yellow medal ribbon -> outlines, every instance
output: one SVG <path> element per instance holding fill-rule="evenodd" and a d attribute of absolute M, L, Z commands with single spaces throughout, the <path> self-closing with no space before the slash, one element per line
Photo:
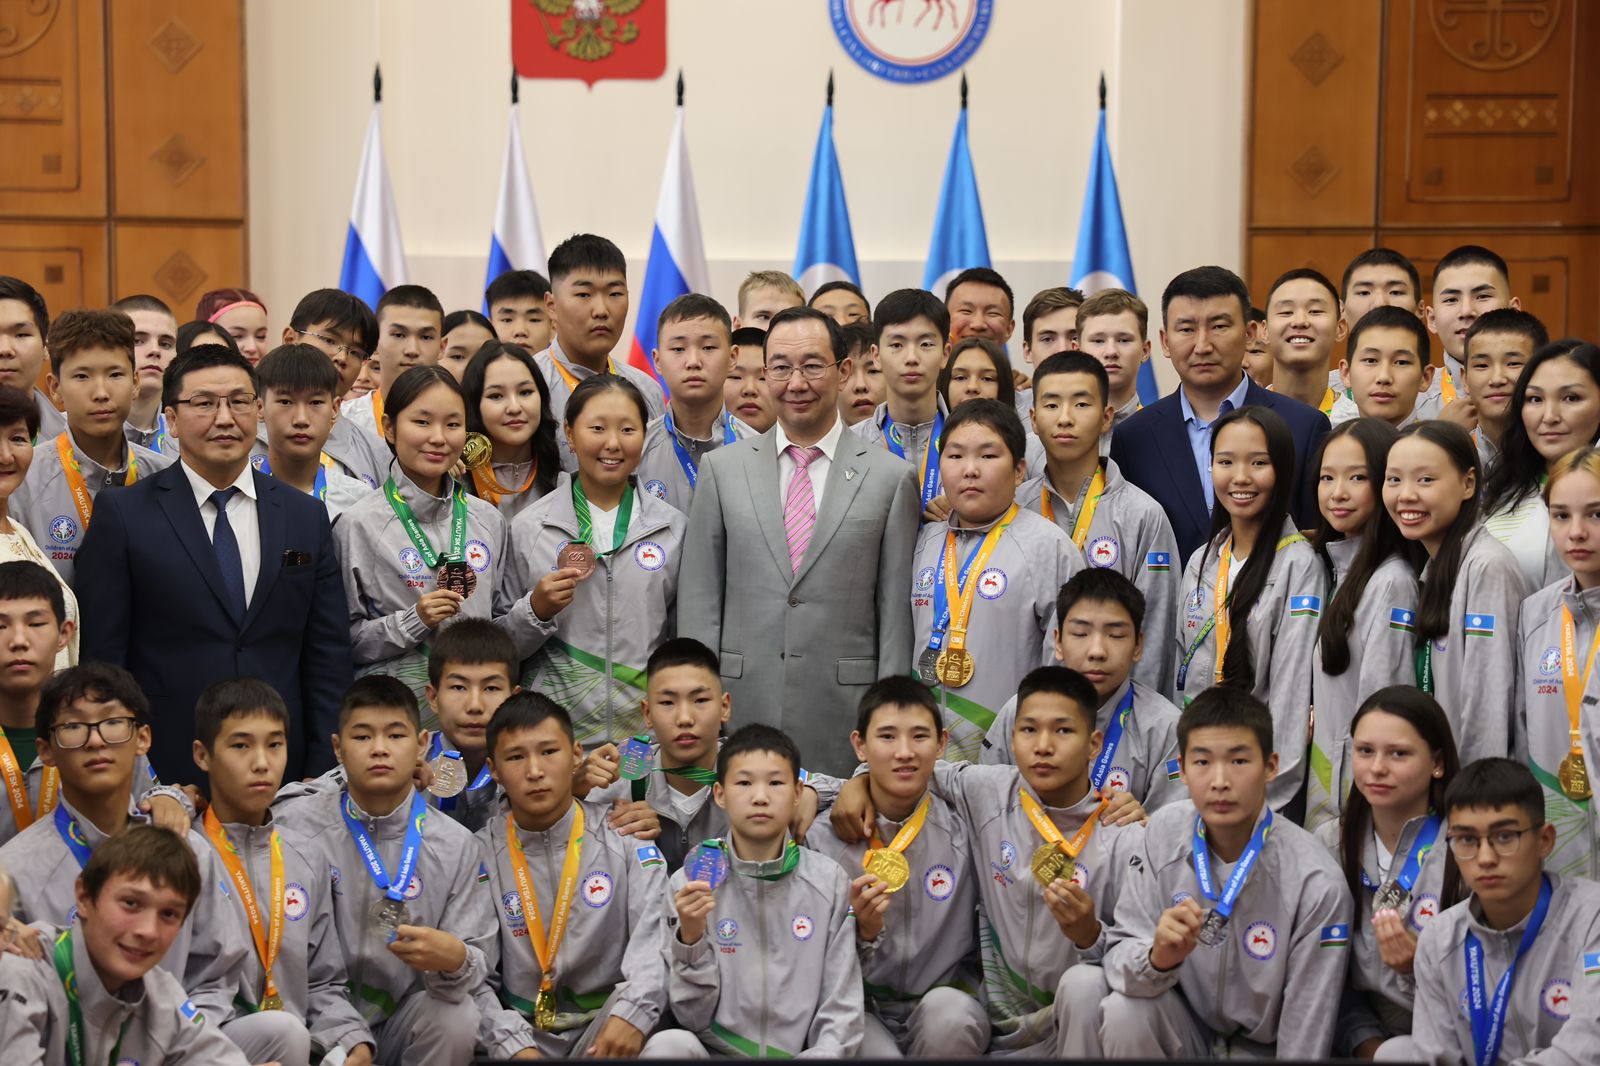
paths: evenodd
<path fill-rule="evenodd" d="M 3 777 L 17 832 L 29 827 L 35 819 L 51 812 L 55 806 L 59 791 L 59 773 L 53 766 L 44 768 L 39 809 L 35 813 L 28 795 L 26 781 L 27 767 L 22 765 L 3 730 L 0 728 L 0 773 Z"/>
<path fill-rule="evenodd" d="M 531 942 L 541 973 L 536 1015 L 545 1015 L 553 1021 L 553 967 L 569 921 L 572 900 L 577 884 L 584 827 L 584 816 L 581 804 L 574 803 L 572 827 L 570 831 L 549 929 L 547 936 L 513 814 L 508 813 L 506 826 L 509 856 Z M 540 1029 L 547 1027 L 541 1019 Z"/>
<path fill-rule="evenodd" d="M 520 488 L 507 487 L 500 484 L 494 474 L 491 466 L 469 468 L 478 497 L 497 506 L 504 495 L 520 495 L 528 491 L 534 481 L 538 471 L 538 463 L 536 455 L 530 472 Z"/>
<path fill-rule="evenodd" d="M 1583 694 L 1587 687 L 1600 646 L 1600 628 L 1596 633 L 1580 670 L 1577 659 L 1575 627 L 1571 611 L 1564 603 L 1561 608 L 1562 622 L 1561 664 L 1563 691 L 1567 707 L 1570 738 L 1570 751 L 1561 768 L 1562 788 L 1573 798 L 1588 798 L 1587 774 L 1581 738 L 1580 721 Z"/>
<path fill-rule="evenodd" d="M 370 394 L 376 429 L 379 436 L 383 438 L 385 431 L 383 423 L 384 411 L 384 403 L 382 393 L 375 387 Z"/>
<path fill-rule="evenodd" d="M 1105 475 L 1103 467 L 1097 467 L 1089 486 L 1080 512 L 1075 522 L 1071 537 L 1076 546 L 1081 550 L 1084 546 L 1105 485 Z"/>
<path fill-rule="evenodd" d="M 926 821 L 930 806 L 931 794 L 925 794 L 920 804 L 911 816 L 902 826 L 888 846 L 892 850 L 903 854 L 919 835 Z M 885 846 L 882 842 L 877 830 L 875 820 L 871 832 L 870 842 L 872 849 L 881 849 Z"/>
<path fill-rule="evenodd" d="M 569 392 L 575 390 L 578 384 L 578 379 L 551 351 L 551 360 L 557 371 L 568 388 Z M 613 361 L 608 355 L 606 372 L 614 376 L 620 376 Z"/>
<path fill-rule="evenodd" d="M 86 532 L 92 516 L 93 499 L 87 488 L 68 433 L 64 431 L 56 439 L 56 446 L 80 522 L 80 528 Z M 132 486 L 137 480 L 137 459 L 130 449 L 126 485 Z"/>
<path fill-rule="evenodd" d="M 1441 394 L 1444 405 L 1449 406 L 1456 398 L 1456 389 L 1449 368 L 1448 362 L 1444 362 L 1440 368 L 1442 375 Z"/>
<path fill-rule="evenodd" d="M 967 569 L 967 579 L 964 587 L 958 587 L 958 565 L 956 557 L 958 530 L 952 529 L 947 533 L 943 561 L 944 578 L 947 600 L 951 607 L 948 649 L 952 651 L 963 650 L 969 618 L 985 563 L 995 549 L 1000 538 L 1018 513 L 1018 506 L 1014 503 L 985 536 L 976 555 Z"/>
<path fill-rule="evenodd" d="M 1074 862 L 1087 844 L 1110 798 L 1106 796 L 1088 817 L 1069 842 L 1045 813 L 1042 806 L 1025 788 L 1020 793 L 1020 800 L 1032 824 L 1048 844 L 1052 844 L 1070 860 Z"/>
<path fill-rule="evenodd" d="M 1231 547 L 1232 539 L 1230 535 L 1223 548 L 1219 560 L 1217 579 L 1214 595 L 1214 630 L 1216 637 L 1216 655 L 1214 667 L 1215 684 L 1222 684 L 1223 664 L 1231 632 L 1231 622 L 1227 608 L 1228 592 L 1227 588 L 1231 559 Z"/>
<path fill-rule="evenodd" d="M 278 994 L 273 971 L 283 935 L 285 914 L 285 874 L 281 840 L 276 828 L 270 834 L 270 889 L 268 926 L 264 929 L 257 898 L 238 852 L 212 808 L 207 808 L 204 819 L 204 827 L 240 896 L 265 975 L 261 1004 L 264 1009 L 281 1009 L 281 999 Z"/>
<path fill-rule="evenodd" d="M 1326 390 L 1324 395 L 1317 408 L 1324 414 L 1330 414 L 1336 401 L 1336 392 L 1330 385 Z"/>

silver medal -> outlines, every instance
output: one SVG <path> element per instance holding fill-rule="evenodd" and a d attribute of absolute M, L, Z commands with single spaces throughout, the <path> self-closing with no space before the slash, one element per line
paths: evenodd
<path fill-rule="evenodd" d="M 1226 927 L 1229 920 L 1213 908 L 1207 912 L 1202 926 L 1197 935 L 1200 944 L 1210 947 L 1214 947 L 1221 944 L 1226 937 Z"/>
<path fill-rule="evenodd" d="M 404 900 L 395 900 L 383 895 L 371 909 L 370 920 L 374 934 L 384 943 L 391 943 L 396 939 L 398 927 L 409 924 L 409 914 Z"/>
<path fill-rule="evenodd" d="M 924 684 L 935 687 L 939 682 L 937 667 L 939 652 L 931 648 L 926 648 L 919 657 L 917 664 L 918 675 Z"/>
<path fill-rule="evenodd" d="M 455 797 L 465 790 L 467 783 L 467 772 L 461 756 L 458 752 L 444 751 L 428 763 L 432 778 L 427 790 L 433 795 L 443 798 Z"/>
<path fill-rule="evenodd" d="M 1403 914 L 1408 910 L 1410 901 L 1410 893 L 1395 881 L 1390 881 L 1382 885 L 1375 895 L 1373 903 L 1373 913 L 1387 910 L 1395 910 Z"/>

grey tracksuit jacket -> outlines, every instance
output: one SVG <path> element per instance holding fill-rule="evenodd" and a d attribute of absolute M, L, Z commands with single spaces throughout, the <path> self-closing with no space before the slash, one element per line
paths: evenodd
<path fill-rule="evenodd" d="M 635 476 L 640 486 L 649 493 L 687 515 L 693 495 L 693 486 L 682 466 L 663 415 L 651 421 L 647 429 L 645 445 Z M 725 443 L 727 430 L 731 422 L 735 441 L 756 436 L 755 432 L 724 409 L 714 422 L 710 439 L 704 440 L 692 438 L 680 431 L 677 436 L 697 468 L 704 462 L 705 456 Z"/>
<path fill-rule="evenodd" d="M 439 797 L 424 792 L 424 799 L 433 807 L 471 832 L 476 832 L 491 818 L 502 811 L 503 791 L 492 781 L 479 790 L 465 790 L 454 798 L 454 803 L 447 807 Z M 337 765 L 318 777 L 307 781 L 292 781 L 283 785 L 274 800 L 274 810 L 281 811 L 286 803 L 315 794 L 337 794 L 346 788 L 346 776 L 342 766 Z"/>
<path fill-rule="evenodd" d="M 661 835 L 652 841 L 661 851 L 669 874 L 681 868 L 688 853 L 702 840 L 727 836 L 728 822 L 726 813 L 711 797 L 711 785 L 703 786 L 695 796 L 696 807 L 692 816 L 685 820 L 675 804 L 670 781 L 660 768 L 659 745 L 652 744 L 649 773 L 638 781 L 619 779 L 607 788 L 589 793 L 587 801 L 608 807 L 617 800 L 631 801 L 643 798 L 657 814 L 661 827 Z"/>
<path fill-rule="evenodd" d="M 1298 791 L 1305 773 L 1312 692 L 1312 657 L 1320 616 L 1328 595 L 1326 570 L 1312 548 L 1287 521 L 1275 536 L 1263 530 L 1254 551 L 1275 551 L 1268 577 L 1243 632 L 1232 632 L 1230 640 L 1249 639 L 1255 676 L 1254 693 L 1272 709 L 1275 746 L 1279 756 L 1279 774 L 1269 786 L 1269 801 L 1276 810 L 1289 802 Z M 1186 565 L 1182 586 L 1184 601 L 1177 620 L 1177 641 L 1181 657 L 1195 647 L 1175 702 L 1181 707 L 1215 683 L 1218 650 L 1217 629 L 1204 630 L 1212 618 L 1220 552 L 1227 537 L 1225 533 L 1208 548 L 1197 549 Z M 1228 581 L 1230 590 L 1237 588 L 1244 560 L 1233 560 Z M 1204 631 L 1204 640 L 1194 643 Z"/>
<path fill-rule="evenodd" d="M 498 962 L 490 982 L 496 987 L 481 992 L 485 1012 L 478 1039 L 492 1057 L 508 1057 L 524 1047 L 535 1046 L 546 1056 L 569 1055 L 586 1028 L 609 1002 L 609 1014 L 629 1023 L 646 1036 L 656 1027 L 666 1001 L 666 964 L 660 950 L 662 921 L 665 910 L 666 867 L 654 843 L 621 836 L 605 824 L 606 806 L 583 803 L 584 823 L 576 889 L 571 901 L 569 922 L 555 960 L 557 1030 L 550 1033 L 535 1032 L 531 1024 L 542 973 L 529 936 L 526 904 L 522 901 L 506 840 L 507 816 L 495 817 L 476 834 L 498 916 Z M 517 830 L 547 936 L 574 817 L 572 810 L 547 831 Z"/>
<path fill-rule="evenodd" d="M 1130 791 L 1148 812 L 1189 796 L 1180 776 L 1181 770 L 1176 731 L 1179 712 L 1169 701 L 1135 681 L 1127 681 L 1098 708 L 1096 729 L 1107 732 L 1112 718 L 1131 685 L 1134 691 L 1133 704 L 1104 783 L 1106 788 Z M 981 761 L 989 765 L 1015 765 L 1012 737 L 1016 716 L 1015 696 L 1003 706 L 986 739 Z"/>
<path fill-rule="evenodd" d="M 1117 926 L 1103 963 L 1111 989 L 1133 997 L 1150 998 L 1178 988 L 1193 1015 L 1219 1037 L 1244 1039 L 1273 1049 L 1282 1060 L 1326 1058 L 1329 1054 L 1346 974 L 1352 905 L 1339 869 L 1318 839 L 1279 816 L 1237 900 L 1222 945 L 1198 947 L 1174 970 L 1157 971 L 1148 958 L 1161 912 L 1186 897 L 1209 909 L 1191 862 L 1196 811 L 1192 803 L 1182 801 L 1155 812 L 1145 832 L 1142 862 L 1125 887 L 1116 914 Z M 1233 865 L 1216 862 L 1212 870 L 1219 892 L 1233 871 Z"/>
<path fill-rule="evenodd" d="M 1152 691 L 1168 696 L 1174 689 L 1175 660 L 1179 650 L 1173 646 L 1171 622 L 1178 610 L 1183 564 L 1169 520 L 1159 504 L 1142 490 L 1125 480 L 1115 462 L 1104 458 L 1105 485 L 1081 550 L 1087 566 L 1114 569 L 1132 581 L 1145 596 L 1146 644 L 1142 658 L 1133 668 L 1133 678 Z M 1042 498 L 1048 492 L 1055 522 L 1070 537 L 1084 501 L 1087 482 L 1070 501 L 1058 493 L 1042 468 L 1019 488 L 1017 498 L 1022 507 L 1042 514 Z"/>
<path fill-rule="evenodd" d="M 982 567 L 973 567 L 967 581 L 977 582 L 965 644 L 976 669 L 969 684 L 956 689 L 939 684 L 933 688 L 951 735 L 945 758 L 956 760 L 978 759 L 982 742 L 997 712 L 1029 671 L 1052 660 L 1056 596 L 1062 584 L 1084 565 L 1069 536 L 1037 514 L 1020 508 Z M 914 634 L 910 657 L 915 664 L 928 646 L 935 619 L 936 590 L 948 531 L 958 530 L 955 556 L 956 576 L 992 526 L 958 529 L 953 516 L 948 522 L 926 524 L 919 534 L 910 591 Z M 955 603 L 951 603 L 952 626 L 955 619 Z M 951 645 L 948 632 L 943 647 Z"/>
<path fill-rule="evenodd" d="M 1499 1062 L 1520 1066 L 1589 1066 L 1600 1047 L 1600 886 L 1583 879 L 1550 874 L 1554 892 L 1541 932 L 1517 967 L 1507 1006 Z M 1473 1066 L 1476 1060 L 1471 1033 L 1464 944 L 1470 930 L 1483 946 L 1486 995 L 1490 998 L 1518 949 L 1527 919 L 1501 933 L 1485 926 L 1478 902 L 1470 898 L 1445 911 L 1422 931 L 1414 963 L 1417 989 L 1413 1036 L 1417 1060 L 1436 1066 Z"/>
<path fill-rule="evenodd" d="M 166 795 L 178 799 L 193 814 L 192 806 L 181 789 L 160 784 L 146 756 L 138 756 L 135 761 L 130 799 L 133 810 L 153 795 Z M 25 776 L 30 808 L 37 812 L 46 769 L 35 751 L 19 751 L 13 750 L 21 765 L 28 766 Z M 0 845 L 4 845 L 18 834 L 15 817 L 9 802 L 0 796 Z M 48 821 L 48 814 L 41 819 Z"/>
<path fill-rule="evenodd" d="M 624 741 L 628 736 L 646 731 L 641 705 L 646 685 L 644 668 L 651 651 L 671 634 L 686 517 L 681 512 L 634 485 L 633 510 L 620 551 L 598 558 L 595 570 L 578 584 L 573 601 L 547 622 L 535 615 L 528 595 L 542 577 L 556 569 L 559 550 L 579 537 L 579 526 L 573 505 L 570 475 L 562 475 L 552 492 L 516 517 L 509 535 L 510 558 L 502 574 L 500 601 L 506 605 L 499 620 L 525 656 L 523 686 L 550 696 L 570 711 L 578 740 L 586 745 Z"/>
<path fill-rule="evenodd" d="M 536 354 L 534 358 L 548 388 L 551 414 L 559 426 L 564 423 L 566 405 L 573 391 L 556 367 L 557 360 L 578 383 L 593 375 L 593 371 L 574 362 L 563 352 L 558 338 L 552 338 L 550 347 Z M 650 374 L 629 364 L 625 355 L 612 354 L 608 371 L 627 379 L 637 386 L 645 399 L 650 420 L 663 415 L 665 405 L 661 387 Z M 577 469 L 577 462 L 564 433 L 557 433 L 562 470 L 574 473 Z"/>
<path fill-rule="evenodd" d="M 780 873 L 782 859 L 763 862 L 740 860 L 727 843 L 731 872 L 717 890 L 705 933 L 693 944 L 680 943 L 674 896 L 689 880 L 684 869 L 673 874 L 665 894 L 662 948 L 668 964 L 668 1003 L 679 1026 L 692 1032 L 713 1052 L 730 1057 L 800 1056 L 829 1059 L 855 1057 L 862 1041 L 864 1005 L 854 917 L 849 904 L 849 879 L 833 860 L 801 848 L 797 868 L 770 881 L 761 877 Z"/>
<path fill-rule="evenodd" d="M 244 1054 L 220 1031 L 217 1019 L 190 1001 L 178 979 L 158 966 L 114 995 L 105 988 L 86 951 L 81 930 L 75 930 L 72 942 L 73 965 L 83 1022 L 85 1063 L 110 1063 L 116 1048 L 115 1066 L 249 1066 Z M 8 953 L 0 956 L 0 1043 L 8 1066 L 57 1066 L 70 1062 L 67 1039 L 70 1018 L 68 998 L 53 961 L 53 948 L 62 928 L 41 923 L 46 957 L 36 961 Z"/>

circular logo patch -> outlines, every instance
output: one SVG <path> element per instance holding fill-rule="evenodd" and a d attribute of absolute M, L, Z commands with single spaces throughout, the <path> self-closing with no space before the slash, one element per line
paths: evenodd
<path fill-rule="evenodd" d="M 414 547 L 408 546 L 400 550 L 398 558 L 403 571 L 409 575 L 415 575 L 423 570 L 423 561 L 419 552 Z"/>
<path fill-rule="evenodd" d="M 1108 568 L 1116 565 L 1120 558 L 1120 548 L 1116 539 L 1112 537 L 1107 536 L 1094 539 L 1089 545 L 1085 554 L 1087 560 L 1091 566 L 1102 568 Z"/>
<path fill-rule="evenodd" d="M 1002 840 L 1000 844 L 1000 864 L 1003 869 L 1010 869 L 1016 861 L 1017 853 L 1015 846 L 1009 840 Z"/>
<path fill-rule="evenodd" d="M 408 884 L 403 897 L 408 901 L 417 899 L 423 891 L 423 882 L 419 875 L 413 874 Z"/>
<path fill-rule="evenodd" d="M 519 892 L 514 890 L 505 893 L 502 897 L 502 905 L 503 911 L 509 921 L 516 923 L 524 920 L 522 905 Z"/>
<path fill-rule="evenodd" d="M 985 570 L 979 575 L 977 591 L 979 595 L 988 600 L 995 600 L 999 598 L 1005 593 L 1008 583 L 1008 578 L 1004 571 L 997 567 L 992 567 Z"/>
<path fill-rule="evenodd" d="M 261 471 L 265 466 L 267 457 L 263 454 L 253 454 L 250 458 L 250 463 L 254 470 Z"/>
<path fill-rule="evenodd" d="M 1189 614 L 1197 616 L 1201 614 L 1204 599 L 1202 590 L 1197 587 L 1185 598 L 1185 606 L 1186 610 Z"/>
<path fill-rule="evenodd" d="M 1569 981 L 1557 977 L 1544 985 L 1541 994 L 1541 1009 L 1552 1018 L 1564 1022 L 1570 1018 L 1571 1012 L 1572 987 Z"/>
<path fill-rule="evenodd" d="M 1244 931 L 1242 937 L 1244 950 L 1250 957 L 1259 961 L 1269 961 L 1276 953 L 1276 930 L 1269 922 L 1259 921 L 1249 925 Z"/>
<path fill-rule="evenodd" d="M 492 555 L 488 546 L 480 540 L 468 540 L 465 546 L 465 560 L 477 573 L 484 573 L 489 567 L 492 560 Z"/>
<path fill-rule="evenodd" d="M 664 501 L 667 497 L 667 489 L 663 481 L 656 479 L 651 479 L 645 483 L 644 487 L 645 491 L 658 498 Z"/>
<path fill-rule="evenodd" d="M 78 535 L 78 525 L 74 518 L 64 515 L 60 515 L 51 519 L 48 529 L 52 540 L 64 544 L 72 542 Z"/>
<path fill-rule="evenodd" d="M 644 571 L 656 571 L 661 569 L 665 562 L 665 551 L 658 543 L 651 541 L 642 541 L 634 548 L 634 557 L 636 564 Z"/>
<path fill-rule="evenodd" d="M 719 920 L 716 926 L 716 931 L 720 940 L 730 941 L 738 937 L 739 927 L 736 921 L 730 918 Z"/>
<path fill-rule="evenodd" d="M 1193 898 L 1192 894 L 1183 890 L 1181 890 L 1172 896 L 1171 905 L 1175 907 L 1179 905 L 1185 900 Z"/>
<path fill-rule="evenodd" d="M 860 67 L 885 80 L 905 84 L 936 80 L 960 68 L 972 57 L 987 33 L 994 14 L 994 0 L 923 0 L 920 11 L 912 14 L 902 0 L 829 0 L 829 19 L 842 48 Z"/>
<path fill-rule="evenodd" d="M 298 921 L 303 919 L 309 911 L 309 895 L 305 887 L 297 882 L 290 882 L 285 886 L 284 895 L 284 914 L 290 921 Z"/>
<path fill-rule="evenodd" d="M 613 885 L 611 877 L 603 871 L 593 871 L 585 876 L 581 888 L 581 896 L 584 903 L 592 908 L 602 908 L 612 899 Z"/>
<path fill-rule="evenodd" d="M 1421 894 L 1416 897 L 1413 903 L 1408 916 L 1408 923 L 1414 931 L 1420 932 L 1421 928 L 1439 913 L 1439 899 L 1433 894 Z"/>
<path fill-rule="evenodd" d="M 1106 775 L 1104 786 L 1107 790 L 1128 791 L 1131 786 L 1131 774 L 1127 769 L 1119 766 L 1112 766 Z"/>
<path fill-rule="evenodd" d="M 955 876 L 950 868 L 944 865 L 935 865 L 928 868 L 924 876 L 924 888 L 927 896 L 938 903 L 948 900 L 955 890 Z"/>
<path fill-rule="evenodd" d="M 1091 870 L 1088 864 L 1078 860 L 1074 865 L 1072 876 L 1069 879 L 1069 883 L 1074 886 L 1087 891 L 1090 883 Z"/>
<path fill-rule="evenodd" d="M 792 919 L 791 926 L 792 936 L 796 941 L 803 942 L 809 940 L 815 932 L 814 920 L 809 916 L 804 914 L 798 914 Z"/>
<path fill-rule="evenodd" d="M 1558 646 L 1550 646 L 1544 650 L 1541 656 L 1539 666 L 1540 673 L 1547 676 L 1552 676 L 1558 673 L 1561 665 L 1561 653 Z"/>
<path fill-rule="evenodd" d="M 923 594 L 933 591 L 935 576 L 935 570 L 932 566 L 923 568 L 917 573 L 914 585 L 914 591 Z"/>

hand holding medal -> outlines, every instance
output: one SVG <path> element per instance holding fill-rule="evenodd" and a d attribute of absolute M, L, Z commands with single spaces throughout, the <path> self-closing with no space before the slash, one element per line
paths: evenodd
<path fill-rule="evenodd" d="M 714 891 L 728 876 L 730 867 L 725 844 L 720 840 L 707 840 L 692 851 L 685 864 L 689 880 L 674 896 L 674 907 L 678 917 L 678 938 L 681 943 L 693 944 L 705 936 L 707 921 L 715 905 Z"/>

